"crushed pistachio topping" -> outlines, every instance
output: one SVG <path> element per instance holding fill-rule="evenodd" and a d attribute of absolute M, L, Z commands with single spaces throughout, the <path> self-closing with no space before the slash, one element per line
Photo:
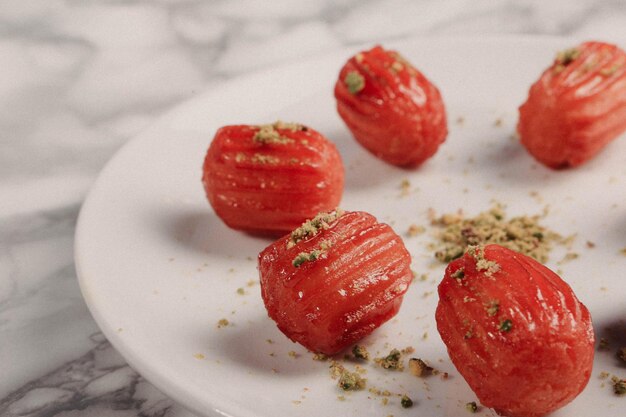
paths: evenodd
<path fill-rule="evenodd" d="M 397 349 L 392 349 L 388 355 L 384 357 L 374 359 L 375 363 L 385 369 L 396 370 L 403 371 L 404 367 L 402 360 L 402 353 Z"/>
<path fill-rule="evenodd" d="M 462 267 L 458 269 L 451 274 L 451 277 L 459 281 L 463 279 L 465 276 L 465 272 L 463 267 Z"/>
<path fill-rule="evenodd" d="M 260 125 L 258 130 L 253 137 L 253 141 L 264 144 L 284 144 L 293 143 L 294 139 L 281 135 L 278 129 L 295 131 L 304 130 L 304 126 L 293 123 L 286 123 L 278 121 L 273 124 Z"/>
<path fill-rule="evenodd" d="M 301 131 L 307 131 L 308 129 L 307 127 L 303 125 L 298 123 L 284 122 L 280 120 L 279 120 L 274 123 L 274 127 L 277 129 L 286 130 L 290 130 L 294 132 Z"/>
<path fill-rule="evenodd" d="M 361 345 L 356 345 L 352 348 L 352 352 L 353 356 L 357 359 L 365 360 L 369 360 L 369 353 L 365 347 Z"/>
<path fill-rule="evenodd" d="M 506 319 L 501 322 L 498 328 L 500 331 L 504 332 L 508 332 L 512 329 L 513 325 L 512 321 L 510 319 Z"/>
<path fill-rule="evenodd" d="M 255 153 L 251 159 L 252 163 L 265 164 L 276 164 L 281 160 L 277 157 L 272 155 L 266 155 L 258 153 Z"/>
<path fill-rule="evenodd" d="M 305 222 L 298 228 L 293 231 L 292 232 L 288 241 L 287 242 L 287 249 L 294 247 L 299 241 L 316 235 L 319 231 L 328 229 L 332 223 L 344 214 L 343 210 L 337 208 L 336 210 L 326 213 L 327 212 L 320 213 L 312 219 Z"/>
<path fill-rule="evenodd" d="M 406 395 L 402 395 L 401 400 L 401 404 L 402 408 L 409 408 L 413 406 L 413 402 L 411 398 Z"/>
<path fill-rule="evenodd" d="M 409 371 L 415 376 L 422 377 L 426 376 L 432 373 L 434 369 L 421 359 L 419 358 L 411 358 L 408 362 Z"/>
<path fill-rule="evenodd" d="M 241 295 L 245 295 L 245 291 L 244 288 L 240 287 L 241 288 L 237 288 L 236 293 L 237 291 L 237 294 Z"/>
<path fill-rule="evenodd" d="M 626 347 L 621 347 L 623 348 L 619 349 L 617 355 L 619 359 L 625 363 L 626 363 Z"/>
<path fill-rule="evenodd" d="M 472 413 L 476 413 L 478 411 L 478 407 L 476 403 L 477 402 L 471 401 L 473 402 L 468 402 L 466 405 L 466 410 Z"/>
<path fill-rule="evenodd" d="M 332 362 L 330 369 L 332 379 L 338 379 L 338 387 L 344 391 L 352 391 L 361 390 L 366 387 L 366 379 L 361 376 L 359 372 L 351 372 L 347 370 L 340 364 L 334 361 Z"/>
<path fill-rule="evenodd" d="M 329 368 L 331 378 L 336 379 L 340 377 L 346 370 L 342 364 L 338 362 L 333 360 L 330 365 Z"/>
<path fill-rule="evenodd" d="M 462 256 L 469 245 L 479 245 L 498 244 L 507 248 L 531 257 L 542 263 L 546 262 L 553 243 L 567 244 L 566 239 L 540 225 L 538 216 L 518 216 L 507 221 L 503 206 L 497 205 L 495 207 L 472 218 L 465 218 L 461 213 L 451 214 L 445 214 L 437 218 L 433 216 L 431 224 L 441 229 L 436 236 L 438 242 L 432 245 L 436 257 L 439 261 L 447 263 Z"/>
<path fill-rule="evenodd" d="M 326 361 L 328 360 L 328 356 L 326 354 L 320 353 L 314 353 L 312 359 L 316 361 Z"/>
<path fill-rule="evenodd" d="M 309 252 L 301 252 L 293 259 L 292 264 L 296 268 L 300 267 L 303 263 L 315 261 L 327 253 L 328 249 L 333 245 L 330 241 L 325 240 L 320 243 L 320 247 Z"/>
<path fill-rule="evenodd" d="M 217 326 L 218 328 L 222 328 L 228 326 L 230 323 L 227 319 L 223 318 L 218 321 Z"/>
<path fill-rule="evenodd" d="M 498 301 L 496 300 L 492 300 L 487 304 L 485 308 L 488 315 L 492 317 L 496 315 L 498 313 L 499 309 L 500 306 Z"/>
<path fill-rule="evenodd" d="M 302 252 L 297 255 L 292 261 L 292 265 L 297 268 L 301 266 L 303 263 L 307 262 L 311 262 L 316 260 L 321 256 L 323 252 L 320 250 L 316 249 L 312 251 L 307 253 L 308 252 Z"/>
<path fill-rule="evenodd" d="M 334 378 L 339 378 L 338 385 L 342 390 L 347 391 L 363 390 L 366 386 L 366 379 L 361 376 L 358 372 L 351 372 L 347 370 L 341 365 L 335 362 L 331 366 L 331 376 Z"/>
<path fill-rule="evenodd" d="M 556 57 L 555 62 L 554 72 L 558 74 L 564 70 L 566 66 L 570 64 L 580 56 L 580 50 L 576 48 L 571 48 L 558 52 Z"/>
<path fill-rule="evenodd" d="M 361 91 L 365 86 L 365 80 L 363 76 L 359 72 L 355 71 L 349 71 L 344 78 L 344 82 L 349 92 L 354 95 Z"/>
<path fill-rule="evenodd" d="M 626 394 L 626 380 L 613 376 L 611 380 L 613 385 L 613 390 L 615 394 L 621 396 Z"/>
<path fill-rule="evenodd" d="M 484 248 L 480 246 L 469 246 L 467 250 L 469 254 L 473 257 L 476 262 L 476 267 L 477 271 L 486 271 L 483 273 L 487 276 L 491 276 L 500 270 L 500 265 L 494 261 L 489 260 L 485 258 L 484 253 Z"/>

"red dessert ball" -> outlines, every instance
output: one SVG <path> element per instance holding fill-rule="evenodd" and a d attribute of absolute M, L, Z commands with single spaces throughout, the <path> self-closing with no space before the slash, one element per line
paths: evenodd
<path fill-rule="evenodd" d="M 321 211 L 332 210 L 340 203 L 344 184 L 344 170 L 341 158 L 334 144 L 317 131 L 299 124 L 279 122 L 260 126 L 238 125 L 221 127 L 217 132 L 204 159 L 202 180 L 208 199 L 216 214 L 231 228 L 256 233 L 283 234 L 292 230 Z"/>
<path fill-rule="evenodd" d="M 453 363 L 483 404 L 494 409 L 500 414 L 512 417 L 536 417 L 545 415 L 569 403 L 584 389 L 591 375 L 594 352 L 594 335 L 590 315 L 587 309 L 576 297 L 569 285 L 553 272 L 532 258 L 497 245 L 489 245 L 484 247 L 472 247 L 460 258 L 450 263 L 438 288 L 439 302 L 436 312 L 437 327 Z"/>
<path fill-rule="evenodd" d="M 388 225 L 378 222 L 372 215 L 362 212 L 344 212 L 337 210 L 327 213 L 321 213 L 292 232 L 273 243 L 260 253 L 258 259 L 262 297 L 269 315 L 287 337 L 312 351 L 331 355 L 337 353 L 369 334 L 397 313 L 411 281 L 410 256 L 401 239 Z"/>
<path fill-rule="evenodd" d="M 593 158 L 609 143 L 626 131 L 626 53 L 615 45 L 599 42 L 586 42 L 578 46 L 559 53 L 553 63 L 531 87 L 527 101 L 520 107 L 518 127 L 521 142 L 531 155 L 544 165 L 556 169 L 578 166 Z"/>
<path fill-rule="evenodd" d="M 406 167 L 417 166 L 435 154 L 440 144 L 444 142 L 447 135 L 446 115 L 443 100 L 438 90 L 429 80 L 398 53 L 376 46 L 370 50 L 361 52 L 348 60 L 341 70 L 334 90 L 338 112 L 358 142 L 374 155 L 391 164 Z"/>

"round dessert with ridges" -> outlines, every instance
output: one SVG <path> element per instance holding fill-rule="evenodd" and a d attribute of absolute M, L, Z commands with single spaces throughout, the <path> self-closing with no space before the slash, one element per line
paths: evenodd
<path fill-rule="evenodd" d="M 436 312 L 437 327 L 453 363 L 483 404 L 494 409 L 500 414 L 512 417 L 536 417 L 545 415 L 569 403 L 584 389 L 591 375 L 594 353 L 594 335 L 590 315 L 586 307 L 578 300 L 570 287 L 556 274 L 532 258 L 497 245 L 470 247 L 462 257 L 450 263 L 438 288 L 439 302 Z"/>
<path fill-rule="evenodd" d="M 559 53 L 553 63 L 531 87 L 527 101 L 519 109 L 519 120 L 517 128 L 522 144 L 539 162 L 553 169 L 573 167 L 583 164 L 595 156 L 609 143 L 626 131 L 626 53 L 615 45 L 599 42 L 585 42 L 577 47 L 565 50 Z"/>
<path fill-rule="evenodd" d="M 318 132 L 300 124 L 278 122 L 260 126 L 240 125 L 226 126 L 219 129 L 209 148 L 204 161 L 202 181 L 209 201 L 217 215 L 231 228 L 255 233 L 284 234 L 299 226 L 302 222 L 320 212 L 334 209 L 340 203 L 344 184 L 344 170 L 341 158 L 334 144 Z"/>
<path fill-rule="evenodd" d="M 379 45 L 370 50 L 362 52 L 349 59 L 340 72 L 334 91 L 338 112 L 358 142 L 374 155 L 391 164 L 406 167 L 416 167 L 434 154 L 447 135 L 446 114 L 442 98 L 438 90 L 428 79 L 397 52 L 385 50 Z"/>
<path fill-rule="evenodd" d="M 339 209 L 332 212 L 321 213 L 292 232 L 273 243 L 260 253 L 258 258 L 262 297 L 269 315 L 286 336 L 312 351 L 327 354 L 337 353 L 369 334 L 397 313 L 411 281 L 410 256 L 401 239 L 388 225 L 378 222 L 372 215 L 362 212 L 343 212 Z"/>

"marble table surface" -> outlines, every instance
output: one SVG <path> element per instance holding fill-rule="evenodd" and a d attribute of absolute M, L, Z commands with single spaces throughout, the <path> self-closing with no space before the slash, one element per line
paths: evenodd
<path fill-rule="evenodd" d="M 555 35 L 601 39 L 626 45 L 626 3 L 618 0 L 581 1 L 405 0 L 310 0 L 305 2 L 237 0 L 162 0 L 142 1 L 4 0 L 0 1 L 0 325 L 0 416 L 177 416 L 190 415 L 131 369 L 100 333 L 81 297 L 73 262 L 73 239 L 77 215 L 86 193 L 104 164 L 123 144 L 173 106 L 203 90 L 243 74 L 345 46 L 399 39 L 410 36 Z"/>

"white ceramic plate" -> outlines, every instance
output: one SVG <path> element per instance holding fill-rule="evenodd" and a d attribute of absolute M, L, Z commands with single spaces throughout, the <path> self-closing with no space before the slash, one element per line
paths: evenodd
<path fill-rule="evenodd" d="M 364 341 L 371 351 L 385 353 L 392 347 L 414 346 L 416 355 L 451 375 L 447 381 L 435 376 L 421 380 L 406 373 L 390 373 L 368 367 L 368 385 L 411 396 L 416 404 L 411 410 L 402 410 L 398 396 L 383 406 L 381 397 L 366 391 L 342 395 L 328 373 L 328 363 L 311 360 L 311 354 L 282 335 L 266 316 L 258 285 L 247 286 L 257 280 L 256 254 L 271 242 L 227 229 L 208 206 L 200 181 L 202 160 L 213 134 L 221 125 L 267 123 L 278 119 L 306 123 L 336 142 L 347 168 L 343 209 L 369 211 L 403 235 L 411 223 L 428 226 L 428 209 L 441 214 L 462 209 L 471 216 L 491 207 L 494 200 L 506 204 L 508 215 L 537 214 L 550 207 L 543 223 L 564 235 L 578 234 L 572 249 L 580 258 L 561 263 L 566 249 L 555 249 L 547 266 L 560 271 L 592 313 L 598 333 L 626 318 L 626 258 L 618 252 L 626 245 L 626 139 L 616 141 L 594 160 L 574 170 L 552 171 L 537 164 L 513 138 L 519 104 L 524 101 L 529 87 L 558 51 L 571 42 L 550 38 L 485 40 L 457 39 L 413 40 L 387 45 L 400 51 L 439 87 L 447 105 L 450 135 L 437 154 L 416 171 L 398 169 L 373 158 L 354 141 L 336 113 L 332 90 L 339 68 L 356 50 L 344 51 L 229 82 L 190 101 L 177 108 L 122 149 L 104 169 L 83 206 L 76 236 L 76 263 L 83 295 L 102 331 L 130 364 L 161 390 L 198 414 L 208 416 L 265 417 L 339 415 L 382 416 L 390 415 L 465 416 L 465 403 L 477 400 L 450 362 L 435 327 L 436 285 L 443 274 L 443 265 L 434 263 L 427 245 L 432 239 L 429 232 L 405 240 L 418 274 L 428 274 L 428 280 L 413 283 L 398 316 Z M 620 373 L 614 354 L 598 351 L 591 381 L 583 393 L 555 416 L 592 415 L 623 416 L 623 400 L 614 396 L 609 383 L 598 378 L 600 371 Z M 403 196 L 399 184 L 408 178 L 411 191 Z M 217 322 L 225 317 L 232 325 L 217 329 Z M 493 411 L 482 408 L 482 415 L 493 415 Z"/>

